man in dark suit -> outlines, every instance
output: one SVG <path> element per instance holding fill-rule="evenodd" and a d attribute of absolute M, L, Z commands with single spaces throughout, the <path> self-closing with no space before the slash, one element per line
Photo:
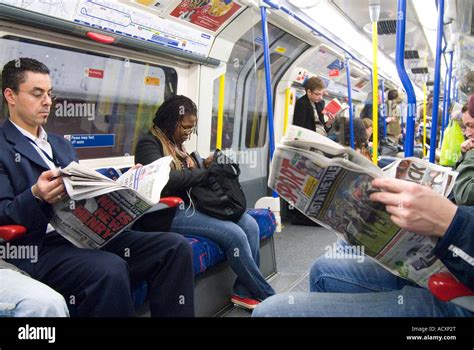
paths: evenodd
<path fill-rule="evenodd" d="M 172 233 L 144 232 L 129 230 L 123 232 L 100 250 L 79 249 L 53 230 L 49 223 L 53 213 L 52 205 L 67 195 L 61 178 L 57 176 L 57 167 L 65 167 L 72 161 L 77 161 L 77 156 L 71 144 L 61 137 L 46 133 L 43 127 L 47 121 L 52 105 L 52 87 L 48 67 L 35 59 L 21 58 L 7 63 L 2 70 L 2 92 L 8 107 L 9 117 L 0 130 L 0 224 L 18 224 L 26 226 L 28 231 L 24 237 L 10 243 L 20 246 L 38 247 L 37 263 L 32 263 L 31 259 L 8 259 L 9 262 L 26 271 L 34 278 L 50 286 L 64 296 L 72 315 L 83 316 L 134 316 L 134 307 L 131 292 L 131 284 L 141 281 L 147 281 L 151 316 L 194 316 L 192 253 L 190 246 L 183 236 Z"/>
<path fill-rule="evenodd" d="M 317 132 L 326 136 L 328 131 L 331 129 L 334 118 L 330 113 L 322 114 L 326 103 L 323 99 L 325 88 L 324 84 L 321 78 L 317 77 L 311 77 L 304 83 L 306 94 L 296 101 L 293 119 L 293 125 L 299 126 Z M 325 121 L 325 116 L 326 114 L 329 120 Z"/>

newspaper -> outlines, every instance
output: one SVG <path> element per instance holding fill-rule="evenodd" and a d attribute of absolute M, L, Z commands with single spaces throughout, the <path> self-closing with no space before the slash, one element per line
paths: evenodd
<path fill-rule="evenodd" d="M 375 177 L 396 177 L 428 186 L 439 193 L 447 195 L 453 187 L 457 174 L 450 169 L 432 164 L 417 158 L 400 159 L 382 170 L 352 149 L 343 147 L 325 137 L 306 129 L 291 126 L 274 153 L 269 179 L 269 186 L 293 206 L 309 218 L 323 226 L 334 231 L 350 244 L 361 248 L 364 253 L 398 276 L 408 279 L 426 288 L 429 277 L 434 273 L 447 270 L 433 252 L 437 239 L 406 231 L 393 223 L 383 204 L 369 200 L 370 194 L 378 190 L 370 184 Z"/>
<path fill-rule="evenodd" d="M 53 217 L 50 223 L 58 233 L 80 248 L 97 249 L 101 248 L 131 225 L 146 212 L 150 212 L 164 208 L 159 203 L 161 191 L 168 182 L 169 177 L 171 157 L 164 157 L 148 165 L 127 171 L 115 181 L 97 172 L 75 162 L 70 163 L 66 168 L 59 170 L 69 197 L 55 204 Z"/>

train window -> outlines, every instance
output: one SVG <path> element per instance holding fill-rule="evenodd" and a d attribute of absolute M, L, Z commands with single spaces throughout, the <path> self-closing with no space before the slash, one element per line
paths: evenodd
<path fill-rule="evenodd" d="M 68 137 L 75 146 L 81 159 L 124 156 L 133 154 L 137 141 L 141 134 L 149 129 L 156 110 L 168 95 L 176 91 L 177 83 L 177 73 L 173 68 L 150 64 L 113 56 L 85 51 L 22 38 L 7 36 L 0 39 L 0 65 L 19 57 L 29 57 L 37 59 L 47 65 L 51 72 L 53 91 L 57 98 L 52 108 L 46 127 L 47 131 Z M 2 106 L 2 118 L 6 117 L 6 107 Z"/>

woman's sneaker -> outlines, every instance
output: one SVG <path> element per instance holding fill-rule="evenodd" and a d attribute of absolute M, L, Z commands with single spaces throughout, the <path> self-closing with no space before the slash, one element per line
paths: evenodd
<path fill-rule="evenodd" d="M 234 305 L 250 310 L 252 310 L 256 308 L 256 306 L 261 302 L 255 299 L 241 297 L 234 294 L 231 298 L 231 301 Z"/>

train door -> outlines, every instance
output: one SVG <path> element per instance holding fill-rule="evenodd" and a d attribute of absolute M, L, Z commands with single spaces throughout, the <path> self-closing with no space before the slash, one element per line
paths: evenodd
<path fill-rule="evenodd" d="M 268 152 L 267 113 L 264 66 L 263 61 L 263 43 L 261 31 L 261 23 L 259 22 L 243 35 L 235 44 L 226 67 L 226 88 L 224 118 L 223 149 L 230 149 L 240 162 L 242 172 L 240 180 L 248 201 L 248 206 L 252 207 L 259 198 L 267 195 Z M 274 26 L 269 23 L 269 39 L 272 82 L 273 91 L 281 77 L 295 59 L 310 46 L 306 43 Z M 212 118 L 211 149 L 215 148 L 216 138 L 219 85 L 218 79 L 215 79 Z"/>

